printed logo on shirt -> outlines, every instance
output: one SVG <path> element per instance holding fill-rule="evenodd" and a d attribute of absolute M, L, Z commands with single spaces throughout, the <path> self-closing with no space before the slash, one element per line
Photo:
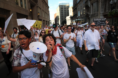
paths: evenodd
<path fill-rule="evenodd" d="M 61 59 L 63 56 L 63 54 L 61 53 L 59 55 Z"/>

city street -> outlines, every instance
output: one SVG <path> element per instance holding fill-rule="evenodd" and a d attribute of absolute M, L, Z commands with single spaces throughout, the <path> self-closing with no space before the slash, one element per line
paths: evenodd
<path fill-rule="evenodd" d="M 82 63 L 88 67 L 92 74 L 93 74 L 94 78 L 118 78 L 118 73 L 117 75 L 118 69 L 118 63 L 114 61 L 113 56 L 109 57 L 108 55 L 109 47 L 109 46 L 106 42 L 105 47 L 105 51 L 103 52 L 106 56 L 105 57 L 101 57 L 97 60 L 99 60 L 99 63 L 95 63 L 94 67 L 94 71 L 92 68 L 91 70 L 90 63 L 86 63 L 85 61 L 86 59 L 85 52 L 84 50 L 84 55 L 82 55 L 79 53 L 79 49 L 77 49 L 77 53 L 76 56 L 80 61 Z M 6 66 L 4 62 L 3 62 L 1 63 L 0 64 L 0 71 L 1 69 L 0 74 L 0 78 L 17 78 L 17 74 L 15 73 L 13 73 L 8 76 L 6 75 L 8 72 Z M 71 61 L 71 65 L 70 78 L 78 78 L 76 70 L 77 67 L 80 67 L 78 65 Z M 44 75 L 44 78 L 47 78 L 47 75 Z M 118 53 L 116 52 L 117 53 L 117 57 L 118 57 Z"/>

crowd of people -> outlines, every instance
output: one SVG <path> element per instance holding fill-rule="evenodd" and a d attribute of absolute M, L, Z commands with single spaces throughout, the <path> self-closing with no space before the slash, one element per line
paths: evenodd
<path fill-rule="evenodd" d="M 48 62 L 47 65 L 47 66 L 50 71 L 48 74 L 49 74 L 49 78 L 69 78 L 69 70 L 71 70 L 71 64 L 70 60 L 71 60 L 78 64 L 79 67 L 84 71 L 83 67 L 86 67 L 81 63 L 79 62 L 79 58 L 78 60 L 75 56 L 78 51 L 75 50 L 78 48 L 80 49 L 80 52 L 83 56 L 83 49 L 85 49 L 87 58 L 86 57 L 86 62 L 89 62 L 89 58 L 91 61 L 92 59 L 90 67 L 93 68 L 95 60 L 98 64 L 98 58 L 99 56 L 104 57 L 105 55 L 103 54 L 104 50 L 104 46 L 106 41 L 107 41 L 110 47 L 110 50 L 108 54 L 110 57 L 112 51 L 115 62 L 116 61 L 118 61 L 115 51 L 116 50 L 115 47 L 117 43 L 118 37 L 118 26 L 115 30 L 115 28 L 112 24 L 112 26 L 109 26 L 107 20 L 106 22 L 106 26 L 96 26 L 94 22 L 93 22 L 89 25 L 81 26 L 83 25 L 76 25 L 60 26 L 60 27 L 55 24 L 51 27 L 48 27 L 46 24 L 45 28 L 40 29 L 31 27 L 31 28 L 32 29 L 28 30 L 24 27 L 23 29 L 19 29 L 19 31 L 15 26 L 13 29 L 14 32 L 13 33 L 10 37 L 10 34 L 6 31 L 5 35 L 2 28 L 0 28 L 0 50 L 4 59 L 5 62 L 8 68 L 9 72 L 8 74 L 10 74 L 11 71 L 16 72 L 18 72 L 20 78 L 42 78 L 40 72 L 44 73 L 40 70 L 45 66 L 40 65 L 42 64 L 37 64 L 31 63 L 31 59 L 33 58 L 33 53 L 29 48 L 29 44 L 32 42 L 40 42 L 44 43 L 47 47 L 47 51 L 44 53 L 40 59 L 46 61 L 44 62 Z M 46 29 L 52 29 L 47 33 L 46 34 Z M 10 59 L 10 58 L 12 58 L 12 65 Z"/>

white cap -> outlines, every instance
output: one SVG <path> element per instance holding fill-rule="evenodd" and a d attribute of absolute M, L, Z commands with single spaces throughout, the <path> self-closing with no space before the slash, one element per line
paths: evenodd
<path fill-rule="evenodd" d="M 35 52 L 33 53 L 39 53 L 37 54 L 44 53 L 47 51 L 47 47 L 44 43 L 38 42 L 34 42 L 30 43 L 29 47 L 31 51 Z"/>
<path fill-rule="evenodd" d="M 78 27 L 83 27 L 82 23 L 81 25 L 78 25 Z"/>

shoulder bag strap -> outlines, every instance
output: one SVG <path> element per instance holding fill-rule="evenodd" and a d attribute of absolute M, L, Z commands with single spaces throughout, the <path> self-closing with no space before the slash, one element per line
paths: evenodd
<path fill-rule="evenodd" d="M 30 61 L 24 54 L 21 47 L 20 48 L 21 52 L 25 57 L 27 60 L 28 61 Z"/>

